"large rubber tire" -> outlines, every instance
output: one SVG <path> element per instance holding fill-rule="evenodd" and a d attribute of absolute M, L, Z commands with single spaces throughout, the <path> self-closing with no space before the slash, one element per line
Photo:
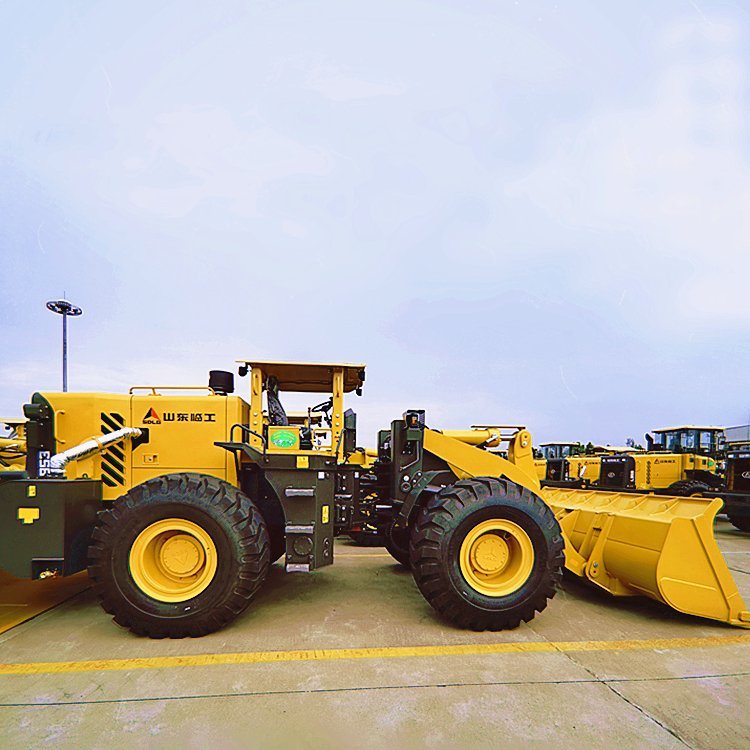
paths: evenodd
<path fill-rule="evenodd" d="M 213 477 L 194 473 L 179 473 L 151 479 L 133 488 L 99 516 L 89 549 L 89 574 L 104 609 L 114 617 L 115 622 L 137 634 L 155 638 L 178 638 L 202 636 L 220 629 L 244 611 L 266 578 L 269 565 L 269 540 L 262 516 L 249 498 L 232 485 Z M 173 602 L 165 601 L 150 596 L 136 584 L 130 569 L 130 552 L 139 534 L 153 524 L 164 519 L 182 519 L 197 526 L 208 535 L 215 549 L 216 570 L 206 588 L 189 600 Z"/>
<path fill-rule="evenodd" d="M 515 628 L 523 621 L 527 622 L 546 607 L 548 600 L 554 596 L 561 578 L 564 561 L 564 544 L 560 527 L 551 509 L 534 493 L 509 481 L 491 478 L 477 478 L 458 482 L 444 488 L 431 498 L 419 512 L 411 538 L 411 566 L 417 586 L 431 606 L 445 619 L 463 628 L 492 631 Z M 480 524 L 494 519 L 510 522 L 523 530 L 533 548 L 533 563 L 528 577 L 513 592 L 500 596 L 488 596 L 476 590 L 462 574 L 460 559 L 462 543 Z"/>
<path fill-rule="evenodd" d="M 702 493 L 712 491 L 711 487 L 706 483 L 696 480 L 679 480 L 668 487 L 668 491 L 673 495 L 689 497 L 702 495 Z"/>
<path fill-rule="evenodd" d="M 727 514 L 728 519 L 737 529 L 741 531 L 750 533 L 750 515 Z"/>
<path fill-rule="evenodd" d="M 409 528 L 391 523 L 385 533 L 385 547 L 392 557 L 407 568 L 411 568 L 410 553 L 410 532 Z"/>

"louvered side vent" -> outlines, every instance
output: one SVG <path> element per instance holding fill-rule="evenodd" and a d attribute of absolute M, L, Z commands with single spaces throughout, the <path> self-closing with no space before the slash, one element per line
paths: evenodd
<path fill-rule="evenodd" d="M 110 487 L 123 486 L 125 477 L 124 474 L 124 452 L 121 445 L 114 445 L 109 447 L 101 453 L 102 480 L 104 484 Z M 120 414 L 101 412 L 101 418 L 102 422 L 101 427 L 102 434 L 106 434 L 118 430 L 124 426 L 124 419 Z"/>

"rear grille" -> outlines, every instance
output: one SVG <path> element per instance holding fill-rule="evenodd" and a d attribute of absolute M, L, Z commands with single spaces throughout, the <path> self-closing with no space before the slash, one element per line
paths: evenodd
<path fill-rule="evenodd" d="M 634 459 L 630 456 L 606 456 L 601 460 L 599 485 L 607 487 L 618 487 L 623 488 L 628 487 L 631 483 L 630 479 L 634 473 L 635 463 Z"/>
<path fill-rule="evenodd" d="M 125 481 L 124 452 L 119 445 L 113 445 L 104 450 L 101 455 L 102 461 L 102 482 L 109 487 L 124 486 Z M 101 432 L 105 435 L 124 427 L 124 419 L 120 414 L 101 412 Z"/>
<path fill-rule="evenodd" d="M 750 494 L 750 452 L 744 451 L 740 453 L 728 454 L 727 461 L 728 488 L 730 491 Z"/>

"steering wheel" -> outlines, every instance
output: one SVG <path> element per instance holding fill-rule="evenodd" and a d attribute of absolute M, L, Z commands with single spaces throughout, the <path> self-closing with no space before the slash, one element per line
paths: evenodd
<path fill-rule="evenodd" d="M 330 413 L 333 407 L 333 399 L 332 397 L 327 400 L 311 408 L 309 412 L 323 412 L 325 421 L 330 428 L 332 425 L 332 419 Z"/>

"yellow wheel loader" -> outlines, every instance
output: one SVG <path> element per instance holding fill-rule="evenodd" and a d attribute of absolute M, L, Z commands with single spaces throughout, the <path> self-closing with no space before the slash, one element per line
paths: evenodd
<path fill-rule="evenodd" d="M 689 496 L 716 491 L 723 486 L 716 459 L 718 438 L 723 428 L 685 426 L 652 431 L 655 435 L 647 434 L 648 449 L 626 447 L 589 445 L 584 449 L 580 443 L 547 443 L 542 446 L 547 465 L 544 481 L 548 486 L 573 486 L 599 488 L 605 490 L 629 490 L 665 492 L 674 495 Z"/>
<path fill-rule="evenodd" d="M 456 431 L 434 429 L 420 409 L 409 409 L 378 434 L 377 457 L 357 447 L 355 412 L 344 409 L 344 394 L 363 390 L 365 365 L 292 363 L 242 360 L 239 375 L 249 376 L 249 399 L 235 396 L 232 373 L 211 371 L 208 389 L 140 386 L 123 395 L 96 393 L 35 393 L 26 407 L 26 469 L 0 473 L 0 567 L 17 576 L 37 578 L 71 574 L 86 568 L 105 610 L 132 632 L 156 638 L 197 636 L 216 631 L 243 612 L 265 581 L 270 564 L 281 558 L 286 572 L 306 574 L 334 562 L 334 538 L 374 520 L 394 556 L 410 568 L 420 592 L 443 619 L 459 627 L 486 630 L 510 629 L 542 612 L 556 592 L 564 567 L 616 595 L 646 595 L 684 612 L 748 628 L 750 617 L 713 537 L 712 521 L 722 501 L 541 487 L 535 470 L 531 434 L 523 427 L 484 426 Z M 288 392 L 329 396 L 311 410 L 309 419 L 290 419 L 282 403 Z"/>
<path fill-rule="evenodd" d="M 21 470 L 25 467 L 26 458 L 25 419 L 7 418 L 0 418 L 0 429 L 4 428 L 5 434 L 0 434 L 0 471 L 7 470 Z"/>
<path fill-rule="evenodd" d="M 540 444 L 539 453 L 544 464 L 544 473 L 538 472 L 542 480 L 548 483 L 581 483 L 585 485 L 592 485 L 600 481 L 601 460 L 604 455 L 617 454 L 629 454 L 642 452 L 641 448 L 632 448 L 628 446 L 595 445 L 591 443 L 584 445 L 579 442 L 549 442 Z M 651 489 L 646 486 L 640 489 Z"/>
<path fill-rule="evenodd" d="M 565 481 L 569 475 L 569 467 L 572 460 L 586 453 L 586 447 L 579 442 L 566 442 L 557 441 L 539 444 L 538 457 L 536 464 L 539 478 L 543 480 L 554 481 Z"/>
<path fill-rule="evenodd" d="M 718 439 L 723 433 L 722 427 L 699 427 L 687 425 L 673 428 L 663 428 L 646 435 L 648 449 L 646 453 L 636 452 L 607 456 L 602 459 L 598 486 L 605 488 L 623 488 L 665 490 L 674 495 L 689 496 L 721 488 L 722 480 L 717 471 Z"/>

